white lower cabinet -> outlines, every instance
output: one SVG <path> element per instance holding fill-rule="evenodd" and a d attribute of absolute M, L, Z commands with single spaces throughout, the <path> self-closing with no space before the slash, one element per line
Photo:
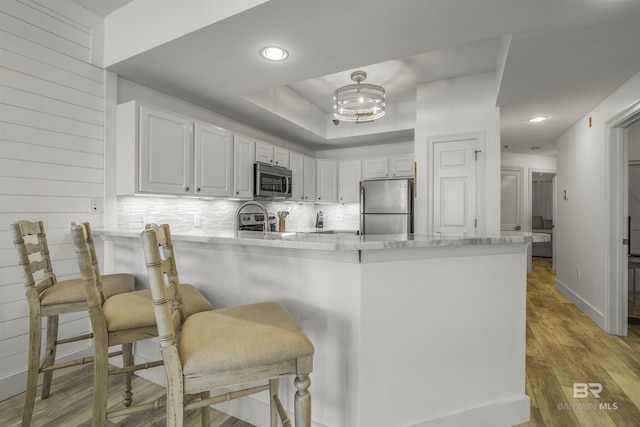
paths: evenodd
<path fill-rule="evenodd" d="M 347 161 L 340 161 L 338 165 L 338 203 L 350 203 L 359 202 L 361 174 L 361 160 L 349 160 Z"/>
<path fill-rule="evenodd" d="M 317 172 L 316 191 L 316 201 L 324 203 L 333 203 L 337 202 L 337 192 L 338 188 L 337 181 L 337 162 L 334 160 L 317 160 L 316 163 Z"/>
<path fill-rule="evenodd" d="M 231 133 L 211 125 L 200 123 L 195 123 L 194 142 L 195 151 L 194 160 L 194 195 L 223 197 L 232 195 L 232 187 L 233 143 Z"/>
<path fill-rule="evenodd" d="M 255 146 L 255 142 L 250 138 L 239 135 L 234 135 L 234 164 L 233 196 L 237 198 L 253 198 L 253 170 Z"/>

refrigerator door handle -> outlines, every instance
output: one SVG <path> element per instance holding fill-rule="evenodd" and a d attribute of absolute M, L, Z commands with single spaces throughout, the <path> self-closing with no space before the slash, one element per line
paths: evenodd
<path fill-rule="evenodd" d="M 364 187 L 361 181 L 360 186 L 360 227 L 359 234 L 364 236 L 365 232 L 365 220 L 364 211 L 365 191 Z"/>

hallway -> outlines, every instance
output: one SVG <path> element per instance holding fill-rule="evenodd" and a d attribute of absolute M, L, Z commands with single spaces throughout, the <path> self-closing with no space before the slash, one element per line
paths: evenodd
<path fill-rule="evenodd" d="M 587 426 L 636 427 L 640 418 L 640 325 L 629 325 L 629 337 L 619 337 L 606 334 L 583 313 L 559 292 L 554 289 L 555 271 L 551 268 L 551 258 L 533 258 L 533 272 L 528 275 L 527 286 L 527 333 L 526 392 L 531 398 L 531 421 L 520 426 L 555 426 L 570 427 Z M 574 383 L 591 383 L 591 387 L 577 385 L 576 395 L 581 396 L 591 391 L 597 392 L 602 385 L 599 397 L 574 398 Z"/>

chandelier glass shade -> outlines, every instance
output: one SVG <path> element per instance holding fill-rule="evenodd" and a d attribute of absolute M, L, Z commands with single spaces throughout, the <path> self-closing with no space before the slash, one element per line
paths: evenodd
<path fill-rule="evenodd" d="M 362 83 L 368 75 L 363 71 L 356 71 L 351 74 L 351 79 L 356 83 L 338 88 L 334 91 L 333 102 L 333 117 L 341 121 L 354 122 L 359 122 L 372 121 L 380 118 L 385 115 L 385 90 L 382 86 Z"/>

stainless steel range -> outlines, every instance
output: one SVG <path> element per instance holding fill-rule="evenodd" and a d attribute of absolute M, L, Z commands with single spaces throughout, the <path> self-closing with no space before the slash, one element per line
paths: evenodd
<path fill-rule="evenodd" d="M 238 219 L 238 229 L 246 231 L 264 231 L 264 213 L 240 213 Z M 277 218 L 275 213 L 268 213 L 267 222 L 269 226 L 269 231 L 277 231 L 276 228 Z"/>

